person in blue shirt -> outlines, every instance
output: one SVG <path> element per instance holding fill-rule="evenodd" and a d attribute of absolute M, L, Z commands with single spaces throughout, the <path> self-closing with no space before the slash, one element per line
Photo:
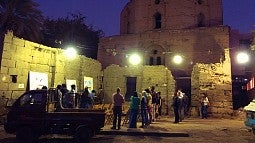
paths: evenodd
<path fill-rule="evenodd" d="M 137 128 L 137 118 L 139 110 L 140 100 L 139 96 L 138 98 L 138 93 L 135 91 L 133 94 L 133 96 L 131 96 L 130 101 L 131 101 L 130 104 L 130 117 L 129 124 L 129 128 Z"/>

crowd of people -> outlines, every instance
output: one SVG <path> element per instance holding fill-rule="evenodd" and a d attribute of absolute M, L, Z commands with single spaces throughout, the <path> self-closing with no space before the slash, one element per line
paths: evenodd
<path fill-rule="evenodd" d="M 157 121 L 157 119 L 163 114 L 161 113 L 162 107 L 161 92 L 156 92 L 154 86 L 150 87 L 152 88 L 148 88 L 143 91 L 142 92 L 140 97 L 138 92 L 134 91 L 133 94 L 130 99 L 129 112 L 128 110 L 129 116 L 129 128 L 137 128 L 137 122 L 138 116 L 140 113 L 142 122 L 141 128 L 145 128 L 151 124 L 153 122 Z M 189 116 L 189 102 L 190 104 L 189 97 L 180 89 L 178 89 L 173 96 L 172 105 L 174 113 L 174 117 L 175 117 L 174 123 L 178 123 L 183 121 L 185 117 Z M 113 94 L 113 116 L 114 114 L 113 120 L 113 124 L 112 129 L 120 129 L 122 114 L 122 107 L 125 101 L 123 95 L 120 94 L 120 88 L 117 88 L 117 92 Z M 204 95 L 200 102 L 201 102 L 201 112 L 202 118 L 207 118 L 208 116 L 208 111 L 209 101 L 206 95 Z"/>
<path fill-rule="evenodd" d="M 92 90 L 90 93 L 88 87 L 85 87 L 81 94 L 80 94 L 76 91 L 76 87 L 75 85 L 71 85 L 71 90 L 68 90 L 66 84 L 61 84 L 63 85 L 57 85 L 58 95 L 58 97 L 60 101 L 60 107 L 63 108 L 81 108 L 92 109 L 93 107 L 94 102 L 95 98 L 95 94 L 96 94 L 95 90 Z M 45 87 L 41 89 L 47 89 L 47 87 Z"/>
<path fill-rule="evenodd" d="M 140 97 L 138 92 L 134 91 L 130 98 L 130 102 L 128 114 L 129 114 L 129 128 L 137 128 L 137 121 L 139 113 L 140 113 L 142 121 L 142 125 L 139 127 L 144 128 L 145 128 L 153 122 L 157 120 L 161 114 L 162 105 L 161 98 L 161 93 L 155 91 L 155 87 L 153 86 L 150 88 L 148 88 L 143 91 L 142 92 L 141 96 Z M 122 114 L 122 107 L 125 101 L 123 95 L 120 94 L 120 88 L 117 88 L 117 92 L 113 94 L 113 103 L 114 107 L 113 108 L 113 116 L 114 114 L 113 120 L 113 124 L 112 129 L 120 129 Z"/>
<path fill-rule="evenodd" d="M 142 123 L 141 128 L 145 128 L 153 122 L 157 121 L 162 114 L 162 105 L 161 92 L 156 92 L 154 86 L 150 87 L 152 88 L 147 88 L 143 91 L 142 91 L 141 95 L 135 91 L 133 92 L 130 98 L 129 111 L 128 110 L 129 118 L 129 128 L 137 128 L 137 123 L 138 115 L 140 115 Z M 69 91 L 66 86 L 66 84 L 62 84 L 57 86 L 60 102 L 61 108 L 81 108 L 92 109 L 95 99 L 96 92 L 93 89 L 90 93 L 88 87 L 85 87 L 81 94 L 76 93 L 76 86 L 71 84 L 71 90 Z M 175 118 L 174 123 L 178 123 L 183 121 L 185 116 L 188 116 L 189 111 L 189 99 L 187 95 L 183 93 L 181 89 L 178 89 L 173 96 L 172 105 L 174 113 Z M 112 129 L 120 129 L 121 126 L 121 122 L 123 105 L 125 101 L 124 96 L 120 93 L 121 89 L 117 87 L 116 93 L 114 93 L 112 98 L 113 100 L 113 124 Z M 200 101 L 201 105 L 201 115 L 203 119 L 208 117 L 208 111 L 209 101 L 206 94 L 205 94 Z M 43 89 L 47 89 L 47 87 L 43 87 Z"/>

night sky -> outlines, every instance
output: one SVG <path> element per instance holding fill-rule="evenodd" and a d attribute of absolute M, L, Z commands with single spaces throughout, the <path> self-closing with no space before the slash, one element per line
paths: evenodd
<path fill-rule="evenodd" d="M 86 16 L 86 25 L 92 25 L 96 28 L 104 30 L 106 36 L 115 35 L 119 34 L 119 20 L 121 11 L 126 4 L 130 0 L 33 0 L 40 5 L 39 9 L 43 12 L 44 16 L 52 18 L 65 17 L 69 13 L 75 13 L 79 12 Z M 240 33 L 245 33 L 252 32 L 252 30 L 255 30 L 255 0 L 223 0 L 223 11 L 224 25 L 229 25 L 233 29 L 239 29 Z"/>

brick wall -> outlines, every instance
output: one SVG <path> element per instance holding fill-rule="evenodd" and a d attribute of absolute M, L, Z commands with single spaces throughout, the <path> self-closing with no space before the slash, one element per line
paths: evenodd
<path fill-rule="evenodd" d="M 93 77 L 94 85 L 93 85 L 96 90 L 100 87 L 101 68 L 101 64 L 97 61 L 83 56 L 78 56 L 74 59 L 67 59 L 64 54 L 64 50 L 49 47 L 36 43 L 25 40 L 16 37 L 10 32 L 5 35 L 4 43 L 3 52 L 1 60 L 0 85 L 0 96 L 6 96 L 4 97 L 15 99 L 28 89 L 29 81 L 28 76 L 30 71 L 45 73 L 48 75 L 48 83 L 49 87 L 55 87 L 59 84 L 65 83 L 66 79 L 76 80 L 77 86 L 77 91 L 81 91 L 83 88 L 83 76 Z M 12 75 L 17 75 L 17 83 L 12 82 Z"/>
<path fill-rule="evenodd" d="M 191 81 L 191 87 L 192 87 L 191 91 L 192 97 L 191 104 L 193 108 L 192 109 L 192 115 L 198 115 L 200 110 L 200 100 L 205 93 L 208 97 L 210 104 L 209 111 L 212 117 L 229 117 L 233 115 L 232 96 L 232 89 L 231 72 L 231 68 L 229 56 L 229 51 L 225 49 L 226 56 L 226 60 L 220 63 L 208 64 L 196 64 L 193 69 Z"/>
<path fill-rule="evenodd" d="M 166 114 L 168 110 L 170 113 L 170 107 L 172 100 L 172 95 L 174 94 L 175 88 L 175 81 L 169 69 L 168 69 L 164 66 L 150 66 L 128 67 L 121 67 L 117 65 L 112 65 L 107 67 L 104 71 L 104 78 L 103 82 L 105 94 L 105 102 L 107 103 L 111 103 L 112 101 L 112 94 L 116 92 L 117 87 L 121 87 L 121 94 L 125 95 L 126 91 L 126 78 L 129 77 L 135 77 L 137 78 L 136 89 L 137 92 L 141 93 L 143 90 L 152 86 L 155 86 L 155 90 L 161 92 L 161 94 L 163 102 L 163 114 Z"/>
<path fill-rule="evenodd" d="M 142 33 L 151 30 L 167 30 L 193 28 L 198 26 L 198 16 L 201 12 L 204 16 L 204 26 L 208 27 L 213 26 L 218 26 L 223 24 L 222 0 L 204 0 L 204 2 L 200 4 L 194 0 L 166 0 L 162 1 L 158 4 L 155 4 L 155 0 L 132 0 L 125 6 L 121 14 L 120 19 L 120 34 L 129 34 Z M 156 12 L 161 14 L 161 29 L 155 29 L 155 16 Z"/>

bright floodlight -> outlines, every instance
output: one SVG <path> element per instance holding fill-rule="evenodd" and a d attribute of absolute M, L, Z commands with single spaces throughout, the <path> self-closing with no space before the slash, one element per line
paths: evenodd
<path fill-rule="evenodd" d="M 72 59 L 76 57 L 77 52 L 74 48 L 70 47 L 71 48 L 67 48 L 65 51 L 65 55 L 69 58 Z"/>
<path fill-rule="evenodd" d="M 183 60 L 182 56 L 178 55 L 175 55 L 173 59 L 173 62 L 176 64 L 181 64 Z"/>
<path fill-rule="evenodd" d="M 132 54 L 129 58 L 129 63 L 133 64 L 131 65 L 136 65 L 140 64 L 141 60 L 141 57 L 137 54 Z"/>
<path fill-rule="evenodd" d="M 247 53 L 241 52 L 243 53 L 238 53 L 237 58 L 237 62 L 241 64 L 247 63 L 249 61 L 249 57 Z"/>

